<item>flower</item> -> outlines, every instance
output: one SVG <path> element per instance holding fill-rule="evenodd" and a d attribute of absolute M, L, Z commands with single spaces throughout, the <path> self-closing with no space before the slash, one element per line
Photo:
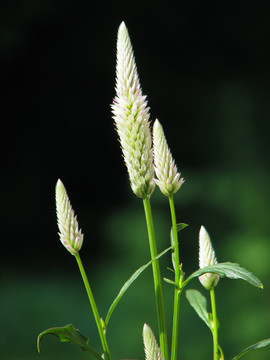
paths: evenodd
<path fill-rule="evenodd" d="M 63 184 L 59 178 L 56 185 L 55 197 L 56 201 L 57 223 L 58 223 L 60 240 L 62 243 L 71 254 L 76 255 L 82 246 L 83 240 L 83 235 L 79 227 L 77 219 L 72 208 L 65 188 Z"/>
<path fill-rule="evenodd" d="M 157 178 L 154 180 L 159 187 L 161 191 L 164 195 L 169 196 L 177 192 L 183 183 L 185 179 L 180 178 L 180 174 L 177 169 L 175 162 L 172 156 L 165 137 L 163 129 L 159 121 L 156 120 L 153 127 L 153 141 L 154 163 L 154 167 Z"/>
<path fill-rule="evenodd" d="M 142 95 L 138 74 L 132 47 L 128 32 L 124 22 L 122 22 L 118 30 L 117 47 L 116 82 L 116 96 L 113 102 L 112 107 L 113 118 L 119 138 L 124 158 L 125 163 L 127 167 L 132 190 L 138 197 L 143 198 L 150 196 L 154 189 L 155 184 L 153 180 L 154 174 L 151 134 L 149 124 L 149 109 L 147 106 L 146 96 Z"/>
<path fill-rule="evenodd" d="M 213 265 L 218 263 L 216 258 L 215 255 L 214 249 L 213 249 L 209 235 L 206 230 L 203 226 L 201 226 L 199 234 L 199 266 L 201 269 L 208 266 Z M 199 279 L 201 283 L 207 290 L 211 290 L 212 288 L 216 286 L 219 280 L 219 276 L 217 274 L 211 273 L 205 273 L 199 277 Z"/>
<path fill-rule="evenodd" d="M 164 358 L 158 345 L 154 335 L 150 327 L 146 324 L 144 324 L 143 331 L 143 336 L 145 355 L 145 360 L 164 360 Z"/>

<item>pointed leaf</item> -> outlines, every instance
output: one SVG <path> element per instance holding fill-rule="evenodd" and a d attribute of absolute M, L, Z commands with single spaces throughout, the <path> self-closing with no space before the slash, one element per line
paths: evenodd
<path fill-rule="evenodd" d="M 171 258 L 174 270 L 175 270 L 175 259 L 174 248 L 175 244 L 173 232 L 173 228 L 171 226 L 170 237 L 171 242 L 172 250 Z M 183 229 L 188 226 L 188 224 L 182 223 L 178 223 L 177 226 L 177 232 L 181 231 Z"/>
<path fill-rule="evenodd" d="M 91 348 L 88 344 L 89 339 L 87 338 L 83 335 L 71 324 L 70 324 L 63 327 L 56 327 L 48 329 L 42 332 L 38 335 L 37 344 L 37 348 L 39 353 L 40 351 L 40 345 L 42 340 L 45 335 L 53 335 L 57 337 L 58 337 L 59 341 L 62 342 L 68 342 L 73 343 L 77 345 L 84 351 L 90 352 L 96 359 L 101 360 L 102 360 L 102 358 L 96 351 Z"/>
<path fill-rule="evenodd" d="M 186 291 L 186 295 L 187 299 L 192 307 L 193 307 L 198 316 L 204 321 L 207 326 L 211 329 L 209 324 L 208 319 L 209 314 L 207 311 L 207 300 L 199 291 L 192 289 Z"/>
<path fill-rule="evenodd" d="M 107 326 L 110 318 L 116 306 L 122 297 L 129 287 L 138 277 L 152 262 L 158 259 L 166 253 L 172 248 L 170 247 L 169 247 L 146 264 L 140 267 L 125 283 L 120 290 L 118 294 L 111 305 L 108 311 L 105 321 L 106 326 Z"/>
<path fill-rule="evenodd" d="M 176 285 L 175 281 L 171 280 L 167 278 L 163 278 L 163 280 L 169 284 L 174 285 L 172 286 L 176 286 Z"/>
<path fill-rule="evenodd" d="M 188 226 L 188 224 L 182 223 L 178 223 L 177 226 L 177 232 L 181 231 L 183 229 Z M 173 229 L 171 226 L 170 234 L 171 244 L 173 248 L 174 246 L 174 238 L 173 233 Z"/>
<path fill-rule="evenodd" d="M 252 285 L 263 289 L 263 285 L 259 279 L 254 275 L 250 272 L 244 268 L 240 267 L 240 265 L 236 263 L 224 262 L 226 263 L 220 263 L 203 268 L 198 270 L 192 274 L 186 279 L 182 285 L 182 288 L 192 279 L 196 277 L 200 276 L 205 273 L 213 273 L 217 274 L 221 277 L 227 277 L 233 279 L 240 279 L 244 280 L 248 282 Z"/>
<path fill-rule="evenodd" d="M 252 345 L 245 349 L 235 357 L 231 360 L 237 360 L 245 354 L 251 350 L 261 348 L 269 345 L 270 343 L 270 338 L 263 340 L 257 343 Z"/>

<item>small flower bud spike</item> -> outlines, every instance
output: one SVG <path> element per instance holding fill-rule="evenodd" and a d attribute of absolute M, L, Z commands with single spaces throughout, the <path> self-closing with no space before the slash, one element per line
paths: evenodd
<path fill-rule="evenodd" d="M 164 134 L 163 129 L 161 125 L 158 120 L 156 120 L 153 127 L 153 140 L 154 162 L 154 167 L 157 178 L 154 180 L 159 187 L 161 191 L 165 196 L 169 196 L 177 192 L 183 183 L 185 179 L 180 178 L 180 174 L 177 170 L 174 159 L 173 159 Z"/>
<path fill-rule="evenodd" d="M 145 355 L 145 360 L 164 360 L 164 357 L 162 356 L 160 348 L 158 346 L 157 342 L 153 333 L 150 327 L 146 324 L 144 324 L 143 331 L 143 336 Z"/>
<path fill-rule="evenodd" d="M 216 258 L 215 255 L 214 249 L 213 249 L 209 235 L 206 230 L 202 225 L 200 230 L 199 237 L 199 266 L 201 269 L 208 266 L 213 265 L 218 263 Z M 217 274 L 211 273 L 205 273 L 199 277 L 199 279 L 202 285 L 208 290 L 210 290 L 216 286 L 219 280 L 219 276 Z"/>
<path fill-rule="evenodd" d="M 149 126 L 149 109 L 147 105 L 146 97 L 142 95 L 141 89 L 132 47 L 128 32 L 124 22 L 122 22 L 118 30 L 117 47 L 116 86 L 116 96 L 113 102 L 112 107 L 113 117 L 118 134 L 124 158 L 125 163 L 127 167 L 132 190 L 138 197 L 143 198 L 150 196 L 154 189 L 155 185 L 153 180 L 154 174 L 151 133 Z"/>
<path fill-rule="evenodd" d="M 70 203 L 66 190 L 63 184 L 59 178 L 56 185 L 56 196 L 55 194 L 56 203 L 57 221 L 59 229 L 59 233 L 60 239 L 62 243 L 71 254 L 76 255 L 79 250 L 81 249 L 83 241 L 83 235 L 79 229 L 78 222 Z"/>

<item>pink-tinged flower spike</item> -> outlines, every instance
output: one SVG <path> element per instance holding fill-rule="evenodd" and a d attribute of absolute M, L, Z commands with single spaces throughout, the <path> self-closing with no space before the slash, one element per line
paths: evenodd
<path fill-rule="evenodd" d="M 56 195 L 55 193 L 56 203 L 57 221 L 59 229 L 59 233 L 60 239 L 62 243 L 71 254 L 76 255 L 79 250 L 81 249 L 83 241 L 83 235 L 79 227 L 77 219 L 72 208 L 65 188 L 63 184 L 59 178 L 56 185 Z"/>
<path fill-rule="evenodd" d="M 213 265 L 218 263 L 216 258 L 215 255 L 214 249 L 213 249 L 209 235 L 206 230 L 202 225 L 200 230 L 199 237 L 199 266 L 201 269 L 208 266 Z M 202 285 L 208 290 L 210 290 L 216 286 L 219 280 L 219 276 L 217 274 L 211 273 L 205 273 L 199 277 L 199 279 Z"/>
<path fill-rule="evenodd" d="M 154 180 L 159 187 L 161 191 L 164 195 L 169 196 L 177 192 L 185 180 L 179 176 L 182 175 L 178 172 L 177 167 L 169 149 L 162 127 L 158 120 L 156 120 L 153 127 L 153 141 L 154 163 L 154 167 L 157 178 Z"/>
<path fill-rule="evenodd" d="M 143 331 L 143 336 L 145 355 L 145 360 L 164 360 L 164 358 L 158 345 L 154 335 L 150 327 L 146 324 L 144 324 Z"/>
<path fill-rule="evenodd" d="M 127 167 L 132 190 L 138 197 L 143 198 L 150 196 L 154 189 L 155 184 L 153 180 L 154 176 L 152 145 L 151 134 L 149 124 L 149 109 L 147 106 L 146 96 L 143 96 L 141 89 L 132 47 L 128 32 L 124 22 L 122 22 L 118 30 L 117 47 L 116 82 L 116 96 L 113 102 L 112 107 L 113 117 L 118 134 L 124 158 L 125 163 Z"/>

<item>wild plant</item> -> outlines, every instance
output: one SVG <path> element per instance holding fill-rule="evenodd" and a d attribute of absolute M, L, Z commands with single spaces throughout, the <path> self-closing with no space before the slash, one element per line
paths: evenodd
<path fill-rule="evenodd" d="M 60 341 L 73 343 L 77 345 L 84 351 L 89 352 L 89 356 L 101 360 L 111 360 L 112 357 L 107 339 L 107 328 L 112 314 L 122 297 L 131 285 L 146 268 L 152 267 L 158 326 L 158 343 L 149 324 L 144 324 L 142 332 L 146 360 L 174 360 L 182 358 L 178 348 L 179 339 L 178 335 L 179 327 L 180 298 L 184 290 L 191 280 L 198 278 L 203 287 L 208 291 L 211 305 L 211 312 L 207 312 L 207 299 L 198 290 L 190 289 L 185 291 L 186 298 L 197 314 L 204 322 L 212 333 L 213 345 L 213 360 L 224 360 L 224 355 L 219 341 L 218 330 L 219 326 L 215 296 L 215 289 L 224 277 L 232 279 L 241 279 L 258 288 L 263 288 L 261 281 L 249 271 L 235 263 L 228 262 L 218 263 L 208 232 L 203 225 L 199 232 L 199 269 L 189 275 L 185 274 L 179 246 L 179 232 L 188 225 L 177 221 L 174 198 L 183 185 L 184 181 L 178 170 L 168 145 L 161 123 L 156 119 L 151 129 L 150 113 L 146 98 L 142 92 L 132 46 L 126 25 L 123 21 L 118 29 L 117 46 L 116 79 L 116 94 L 112 106 L 112 116 L 120 143 L 129 178 L 132 191 L 142 201 L 144 210 L 151 258 L 148 263 L 140 267 L 125 283 L 112 303 L 105 317 L 101 318 L 79 253 L 83 244 L 84 237 L 72 207 L 66 190 L 61 180 L 57 181 L 55 192 L 57 220 L 59 231 L 60 240 L 65 247 L 76 259 L 89 300 L 96 324 L 102 348 L 102 354 L 89 345 L 89 340 L 70 324 L 64 327 L 51 328 L 39 334 L 37 343 L 38 351 L 40 351 L 40 343 L 44 336 L 49 334 L 57 336 Z M 162 194 L 168 198 L 171 219 L 170 242 L 168 248 L 158 253 L 150 199 L 155 187 L 158 187 Z M 164 308 L 163 285 L 160 269 L 159 259 L 170 251 L 171 255 L 171 262 L 173 279 L 163 279 L 172 286 L 174 291 L 174 296 L 171 326 L 171 344 L 168 344 L 167 327 Z M 247 347 L 232 359 L 237 360 L 250 351 L 264 347 L 270 344 L 270 338 Z"/>

